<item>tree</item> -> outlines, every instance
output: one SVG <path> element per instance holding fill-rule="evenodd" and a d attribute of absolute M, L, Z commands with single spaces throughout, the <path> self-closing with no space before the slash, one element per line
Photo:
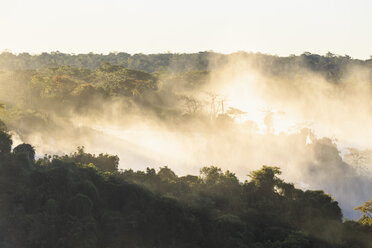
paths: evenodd
<path fill-rule="evenodd" d="M 106 171 L 112 172 L 116 172 L 118 169 L 119 162 L 119 158 L 120 157 L 102 153 L 97 156 L 86 152 L 84 146 L 77 148 L 77 151 L 69 156 L 66 156 L 62 157 L 62 159 L 73 162 L 87 165 L 91 163 L 101 170 Z"/>
<path fill-rule="evenodd" d="M 260 170 L 253 171 L 247 175 L 251 178 L 251 182 L 255 184 L 255 185 L 258 189 L 259 190 L 266 193 L 273 193 L 274 191 L 275 186 L 276 186 L 280 185 L 283 181 L 279 178 L 276 176 L 281 174 L 280 168 L 279 167 L 275 167 L 267 166 L 264 165 Z"/>
<path fill-rule="evenodd" d="M 355 208 L 355 210 L 356 210 L 360 211 L 363 215 L 362 216 L 359 220 L 362 224 L 370 226 L 372 226 L 372 199 L 367 202 L 366 202 L 362 205 Z"/>
<path fill-rule="evenodd" d="M 195 98 L 190 96 L 183 96 L 182 99 L 184 100 L 184 104 L 186 109 L 185 111 L 187 115 L 192 115 L 196 113 L 200 108 L 201 107 L 201 103 Z"/>
<path fill-rule="evenodd" d="M 13 151 L 14 154 L 26 154 L 30 161 L 34 161 L 35 159 L 35 149 L 31 145 L 23 143 L 14 148 Z"/>
<path fill-rule="evenodd" d="M 329 51 L 328 51 L 325 56 L 328 58 L 332 58 L 335 57 L 335 54 L 334 54 Z"/>
<path fill-rule="evenodd" d="M 88 216 L 91 214 L 93 204 L 91 200 L 88 196 L 79 193 L 68 201 L 68 212 L 73 216 L 75 216 L 81 218 Z"/>
<path fill-rule="evenodd" d="M 366 202 L 361 206 L 355 208 L 355 210 L 357 210 L 361 212 L 365 215 L 366 215 L 370 218 L 372 218 L 372 198 L 370 201 Z"/>
<path fill-rule="evenodd" d="M 201 178 L 205 184 L 216 184 L 220 182 L 220 177 L 221 179 L 222 172 L 221 168 L 215 167 L 216 166 L 212 166 L 208 167 L 204 167 L 200 170 Z"/>
<path fill-rule="evenodd" d="M 177 175 L 170 169 L 166 166 L 165 167 L 161 167 L 158 173 L 157 174 L 160 178 L 162 181 L 169 182 L 175 182 L 177 179 Z"/>
<path fill-rule="evenodd" d="M 12 144 L 12 140 L 10 135 L 6 132 L 0 130 L 0 155 L 2 154 L 6 154 L 10 153 Z"/>

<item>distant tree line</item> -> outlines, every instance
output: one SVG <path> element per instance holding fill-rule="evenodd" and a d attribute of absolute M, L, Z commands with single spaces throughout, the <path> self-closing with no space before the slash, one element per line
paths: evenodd
<path fill-rule="evenodd" d="M 101 66 L 102 63 L 107 63 L 122 66 L 129 69 L 144 71 L 148 73 L 170 71 L 174 72 L 199 71 L 209 70 L 223 66 L 233 59 L 240 58 L 251 62 L 252 66 L 265 72 L 275 75 L 282 75 L 291 74 L 298 69 L 307 69 L 320 74 L 331 80 L 338 80 L 348 71 L 344 69 L 350 66 L 362 66 L 370 70 L 372 69 L 372 59 L 364 60 L 354 59 L 347 55 L 342 56 L 333 54 L 329 52 L 324 56 L 305 52 L 298 56 L 293 55 L 286 57 L 282 57 L 257 53 L 238 52 L 226 55 L 210 51 L 186 54 L 171 53 L 155 54 L 136 54 L 132 55 L 123 52 L 111 53 L 106 55 L 93 53 L 83 54 L 69 54 L 63 53 L 58 52 L 44 53 L 36 55 L 31 55 L 27 53 L 14 54 L 9 52 L 2 52 L 0 55 L 0 71 L 10 71 L 28 69 L 38 69 L 65 66 L 69 66 L 89 69 L 93 70 Z"/>

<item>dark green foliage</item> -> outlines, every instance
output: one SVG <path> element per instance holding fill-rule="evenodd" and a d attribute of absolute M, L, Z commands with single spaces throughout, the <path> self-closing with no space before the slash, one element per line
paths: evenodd
<path fill-rule="evenodd" d="M 146 171 L 118 170 L 119 158 L 108 154 L 95 155 L 85 152 L 84 147 L 78 147 L 77 152 L 62 156 L 47 156 L 35 161 L 35 149 L 30 144 L 22 144 L 14 148 L 11 154 L 11 136 L 4 131 L 0 131 L 0 142 L 2 149 L 0 155 L 0 247 L 41 248 L 58 247 L 92 247 L 103 248 L 128 247 L 254 247 L 310 248 L 325 247 L 330 248 L 371 247 L 372 231 L 370 201 L 355 209 L 362 211 L 364 215 L 358 222 L 352 221 L 342 222 L 342 214 L 337 202 L 333 198 L 322 191 L 300 190 L 278 178 L 282 171 L 277 167 L 263 166 L 261 170 L 249 172 L 250 181 L 240 182 L 234 173 L 222 170 L 214 166 L 201 168 L 199 176 L 188 175 L 179 176 L 166 166 L 156 170 L 148 167 Z M 329 141 L 323 140 L 324 145 Z"/>
<path fill-rule="evenodd" d="M 68 207 L 67 205 L 68 211 L 68 213 L 73 216 L 80 218 L 85 218 L 90 216 L 91 214 L 92 206 L 92 202 L 89 197 L 88 197 L 85 195 L 79 193 L 68 201 Z"/>
<path fill-rule="evenodd" d="M 24 154 L 32 161 L 36 160 L 35 159 L 35 149 L 29 144 L 21 144 L 19 145 L 13 149 L 13 153 L 16 154 Z"/>
<path fill-rule="evenodd" d="M 348 247 L 350 240 L 343 239 L 343 232 L 345 232 L 345 226 L 342 222 L 342 214 L 337 202 L 322 191 L 304 191 L 297 189 L 291 184 L 286 183 L 277 177 L 281 172 L 278 167 L 264 166 L 261 170 L 250 172 L 251 181 L 242 184 L 237 179 L 234 174 L 228 171 L 223 173 L 219 167 L 202 167 L 200 177 L 190 176 L 177 177 L 168 167 L 160 168 L 157 174 L 153 169 L 147 169 L 146 173 L 140 171 L 136 172 L 128 170 L 122 172 L 118 175 L 126 180 L 143 185 L 155 193 L 178 200 L 187 206 L 199 209 L 213 219 L 213 223 L 203 224 L 210 236 L 205 236 L 203 245 L 207 247 L 245 247 L 254 244 L 258 247 Z M 368 247 L 367 242 L 363 241 L 361 247 Z"/>
<path fill-rule="evenodd" d="M 5 154 L 0 161 L 0 236 L 1 247 L 101 247 L 109 248 L 118 247 L 268 247 L 296 248 L 301 247 L 350 247 L 350 243 L 362 247 L 369 247 L 371 228 L 358 222 L 341 222 L 341 211 L 334 199 L 320 191 L 304 191 L 297 189 L 278 178 L 280 171 L 277 167 L 264 166 L 261 170 L 250 172 L 251 181 L 239 182 L 234 173 L 228 171 L 224 172 L 218 167 L 203 167 L 199 177 L 190 175 L 179 177 L 169 167 L 163 167 L 158 171 L 149 168 L 145 171 L 117 170 L 118 157 L 107 155 L 96 156 L 85 152 L 83 148 L 79 148 L 78 152 L 64 156 L 46 157 L 35 162 L 18 155 L 30 150 L 31 146 L 24 144 L 14 150 L 14 155 Z"/>
<path fill-rule="evenodd" d="M 278 185 L 281 185 L 282 181 L 275 175 L 277 175 L 281 174 L 280 168 L 276 167 L 271 167 L 263 166 L 263 168 L 262 169 L 258 171 L 254 171 L 249 174 L 251 181 L 255 186 L 260 193 L 265 194 L 270 194 L 274 193 L 274 187 Z"/>
<path fill-rule="evenodd" d="M 63 156 L 57 156 L 53 157 L 64 161 L 66 161 L 76 163 L 82 165 L 88 166 L 91 164 L 102 171 L 115 172 L 118 170 L 119 158 L 118 156 L 114 156 L 107 154 L 102 154 L 102 153 L 97 156 L 94 154 L 87 153 L 84 151 L 84 147 L 78 147 L 76 152 L 72 154 Z"/>
<path fill-rule="evenodd" d="M 12 143 L 11 137 L 7 132 L 0 130 L 0 155 L 2 155 L 10 153 L 11 149 Z"/>

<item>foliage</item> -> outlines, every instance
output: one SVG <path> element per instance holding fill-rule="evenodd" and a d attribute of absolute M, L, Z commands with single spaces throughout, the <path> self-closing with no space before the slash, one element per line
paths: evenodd
<path fill-rule="evenodd" d="M 96 156 L 85 152 L 84 147 L 79 147 L 76 153 L 62 156 L 46 156 L 36 161 L 30 158 L 34 151 L 32 145 L 22 144 L 13 149 L 13 154 L 8 148 L 0 154 L 0 240 L 1 247 L 109 247 L 212 247 L 348 247 L 352 244 L 356 244 L 360 247 L 370 247 L 371 227 L 358 222 L 341 222 L 342 215 L 337 203 L 328 195 L 321 191 L 302 191 L 278 178 L 281 172 L 278 167 L 263 166 L 262 169 L 248 173 L 252 180 L 241 183 L 233 173 L 214 166 L 201 168 L 199 176 L 178 176 L 168 167 L 135 172 L 131 170 L 118 171 L 118 158 L 107 154 Z M 2 144 L 9 143 L 10 135 L 0 136 Z M 367 205 L 358 209 L 367 212 Z M 357 229 L 350 228 L 357 224 Z"/>
<path fill-rule="evenodd" d="M 183 76 L 188 78 L 187 72 L 191 71 L 205 71 L 211 68 L 217 68 L 226 65 L 231 59 L 238 58 L 243 58 L 252 61 L 251 65 L 256 68 L 270 74 L 277 75 L 291 75 L 292 73 L 288 68 L 298 66 L 320 74 L 331 80 L 337 81 L 347 73 L 346 67 L 358 65 L 371 69 L 372 65 L 372 60 L 363 60 L 353 59 L 349 55 L 342 56 L 329 53 L 323 56 L 306 52 L 298 56 L 281 57 L 256 53 L 239 52 L 226 55 L 213 52 L 203 52 L 188 54 L 139 54 L 132 55 L 125 53 L 110 53 L 106 55 L 89 53 L 90 54 L 66 54 L 58 52 L 44 53 L 37 55 L 31 55 L 27 53 L 22 53 L 17 55 L 7 52 L 0 53 L 0 69 L 5 71 L 9 70 L 13 71 L 23 69 L 38 69 L 63 66 L 68 66 L 88 69 L 93 70 L 99 67 L 104 63 L 125 67 L 129 69 L 144 71 L 149 73 L 169 71 L 187 73 Z"/>
<path fill-rule="evenodd" d="M 0 130 L 0 154 L 7 154 L 11 151 L 11 147 L 12 143 L 11 137 L 6 131 Z"/>
<path fill-rule="evenodd" d="M 363 214 L 359 221 L 364 225 L 367 225 L 372 227 L 372 198 L 370 201 L 366 202 L 362 205 L 355 208 L 355 210 L 357 210 L 361 212 Z"/>
<path fill-rule="evenodd" d="M 279 167 L 264 166 L 259 170 L 249 172 L 249 179 L 242 183 L 233 172 L 214 166 L 200 168 L 200 175 L 178 175 L 166 166 L 159 169 L 149 168 L 145 171 L 118 170 L 119 157 L 107 154 L 94 155 L 86 152 L 84 147 L 78 147 L 76 152 L 66 155 L 48 155 L 35 161 L 35 151 L 31 144 L 22 144 L 12 149 L 12 139 L 4 123 L 0 120 L 0 247 L 150 247 L 353 247 L 371 247 L 372 239 L 370 201 L 355 209 L 364 213 L 359 221 L 342 221 L 342 214 L 337 202 L 323 191 L 301 190 L 279 178 L 281 171 Z M 331 54 L 324 56 L 308 53 L 299 56 L 281 57 L 260 54 L 238 53 L 227 55 L 210 52 L 191 54 L 157 54 L 153 55 L 116 53 L 106 55 L 92 54 L 73 55 L 56 52 L 37 55 L 0 53 L 0 100 L 5 103 L 0 105 L 0 115 L 11 130 L 17 130 L 18 134 L 26 136 L 29 132 L 58 130 L 62 126 L 57 122 L 69 115 L 93 113 L 100 116 L 107 105 L 120 102 L 120 112 L 127 113 L 138 107 L 162 118 L 174 119 L 177 124 L 197 116 L 203 121 L 210 120 L 209 116 L 202 116 L 203 102 L 190 92 L 199 90 L 208 82 L 211 70 L 224 66 L 231 59 L 238 57 L 246 58 L 252 67 L 268 75 L 283 78 L 300 76 L 289 68 L 297 66 L 323 76 L 331 82 L 338 84 L 348 66 L 360 66 L 368 70 L 372 67 L 372 60 L 361 61 Z M 217 123 L 229 125 L 232 116 L 237 117 L 244 114 L 240 109 L 229 108 L 226 113 L 215 113 Z M 324 140 L 313 145 L 320 154 L 327 153 L 339 158 L 337 149 Z M 363 154 L 350 154 L 357 165 L 364 163 Z M 55 114 L 62 118 L 53 122 Z"/>
<path fill-rule="evenodd" d="M 13 151 L 14 154 L 24 154 L 32 161 L 36 160 L 35 159 L 35 150 L 31 145 L 23 143 L 14 148 Z"/>

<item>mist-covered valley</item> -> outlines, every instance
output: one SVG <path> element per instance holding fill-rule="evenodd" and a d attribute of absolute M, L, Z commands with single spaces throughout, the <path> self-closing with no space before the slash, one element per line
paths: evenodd
<path fill-rule="evenodd" d="M 261 54 L 237 53 L 226 55 L 210 52 L 194 54 L 131 55 L 122 53 L 105 55 L 89 54 L 72 55 L 57 53 L 36 55 L 0 53 L 0 102 L 3 103 L 0 116 L 12 133 L 13 146 L 23 143 L 30 143 L 35 147 L 38 158 L 47 154 L 61 155 L 75 151 L 77 146 L 83 146 L 91 153 L 106 153 L 118 155 L 120 159 L 119 168 L 139 170 L 169 166 L 179 175 L 196 174 L 202 166 L 215 166 L 235 172 L 241 181 L 246 180 L 249 172 L 265 165 L 279 166 L 283 171 L 282 177 L 302 189 L 323 189 L 338 201 L 345 217 L 356 219 L 360 216 L 353 208 L 372 198 L 372 135 L 371 128 L 372 60 L 356 60 L 346 56 L 338 56 L 330 53 L 325 56 L 307 53 L 298 56 L 282 57 Z"/>
<path fill-rule="evenodd" d="M 329 248 L 370 247 L 372 227 L 372 135 L 371 130 L 372 60 L 358 60 L 329 53 L 324 56 L 306 52 L 298 56 L 281 57 L 256 53 L 239 52 L 231 54 L 204 52 L 193 54 L 155 54 L 151 55 L 118 53 L 102 54 L 64 54 L 59 52 L 36 55 L 2 52 L 0 60 L 0 247 L 80 247 L 115 248 L 124 247 L 211 247 L 302 248 L 325 247 Z"/>

